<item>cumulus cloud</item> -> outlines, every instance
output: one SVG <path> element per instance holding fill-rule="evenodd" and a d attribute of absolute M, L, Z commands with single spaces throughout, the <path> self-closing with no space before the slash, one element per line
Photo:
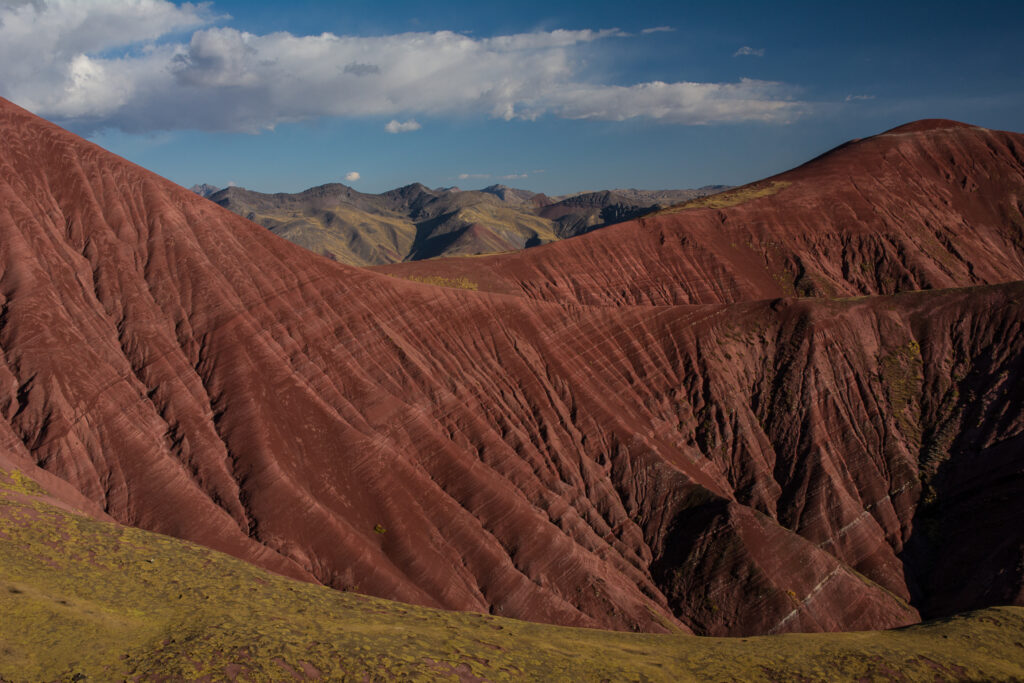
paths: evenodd
<path fill-rule="evenodd" d="M 394 134 L 413 131 L 420 130 L 422 126 L 415 119 L 411 119 L 404 122 L 400 122 L 397 120 L 393 119 L 385 125 L 386 132 Z"/>
<path fill-rule="evenodd" d="M 178 6 L 164 0 L 35 0 L 0 4 L 0 94 L 43 114 L 59 118 L 108 116 L 128 104 L 137 95 L 139 81 L 152 71 L 153 65 L 171 57 L 168 48 L 158 48 L 151 42 L 165 35 L 206 25 L 216 19 L 206 4 L 196 5 L 188 3 Z M 123 57 L 103 58 L 104 52 L 118 49 L 129 50 Z"/>
<path fill-rule="evenodd" d="M 733 56 L 750 56 L 763 57 L 765 53 L 764 48 L 756 49 L 749 46 L 743 46 L 736 51 Z"/>
<path fill-rule="evenodd" d="M 491 177 L 490 174 L 478 173 L 462 173 L 457 176 L 458 180 L 477 179 L 486 179 Z"/>
<path fill-rule="evenodd" d="M 500 176 L 501 179 L 506 180 L 522 179 L 526 178 L 530 175 L 526 173 L 514 173 L 512 174 L 508 174 Z"/>
<path fill-rule="evenodd" d="M 646 28 L 641 30 L 641 34 L 649 34 L 663 32 L 674 32 L 675 28 L 668 26 L 658 26 L 656 27 Z"/>
<path fill-rule="evenodd" d="M 844 102 L 871 100 L 875 99 L 875 95 L 863 94 L 856 95 L 854 94 L 848 94 L 845 98 Z"/>
<path fill-rule="evenodd" d="M 790 86 L 750 79 L 734 83 L 647 82 L 624 86 L 604 84 L 581 75 L 582 46 L 626 35 L 618 30 L 559 30 L 476 38 L 447 31 L 408 33 L 370 37 L 333 35 L 296 36 L 284 31 L 260 35 L 225 27 L 208 4 L 174 4 L 165 0 L 34 0 L 22 3 L 0 3 L 0 94 L 39 114 L 88 131 L 110 127 L 130 132 L 183 129 L 258 132 L 283 123 L 323 117 L 390 117 L 468 115 L 527 120 L 549 115 L 581 119 L 621 120 L 640 117 L 687 125 L 725 121 L 789 122 L 805 108 Z M 395 118 L 385 130 L 408 131 L 416 120 Z"/>
<path fill-rule="evenodd" d="M 358 181 L 361 177 L 361 173 L 354 171 L 346 173 L 345 180 L 351 182 Z"/>

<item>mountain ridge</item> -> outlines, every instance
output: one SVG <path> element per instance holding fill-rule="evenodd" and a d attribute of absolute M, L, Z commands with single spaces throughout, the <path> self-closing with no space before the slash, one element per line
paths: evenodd
<path fill-rule="evenodd" d="M 581 234 L 655 210 L 665 203 L 702 196 L 718 186 L 692 190 L 665 191 L 617 190 L 553 197 L 496 184 L 480 190 L 462 190 L 458 188 L 429 188 L 417 182 L 378 194 L 365 194 L 340 183 L 328 183 L 296 193 L 261 193 L 234 186 L 204 194 L 207 198 L 318 254 L 354 265 L 369 265 L 461 255 L 515 251 Z"/>

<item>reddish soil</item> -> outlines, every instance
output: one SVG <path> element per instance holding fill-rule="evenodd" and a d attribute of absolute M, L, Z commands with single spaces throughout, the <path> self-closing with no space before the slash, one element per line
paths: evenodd
<path fill-rule="evenodd" d="M 946 124 L 904 129 L 849 146 L 784 176 L 791 184 L 775 195 L 729 209 L 685 211 L 619 227 L 501 259 L 457 259 L 518 296 L 440 288 L 344 266 L 305 250 L 0 99 L 0 445 L 28 472 L 36 465 L 69 485 L 51 493 L 77 506 L 84 497 L 121 522 L 197 541 L 292 576 L 405 601 L 564 624 L 655 631 L 677 628 L 711 634 L 882 628 L 912 623 L 924 615 L 1021 600 L 1024 538 L 1018 503 L 1024 491 L 1024 284 L 1014 284 L 847 300 L 783 298 L 768 271 L 777 263 L 796 262 L 842 294 L 1021 280 L 1022 136 Z M 724 258 L 744 236 L 759 240 L 743 259 Z M 875 168 L 873 185 L 845 180 Z"/>

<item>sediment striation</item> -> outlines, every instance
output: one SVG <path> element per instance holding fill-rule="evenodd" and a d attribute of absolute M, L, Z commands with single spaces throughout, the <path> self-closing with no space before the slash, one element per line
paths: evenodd
<path fill-rule="evenodd" d="M 326 260 L 4 101 L 0 103 L 0 442 L 5 464 L 57 484 L 46 488 L 77 511 L 204 544 L 288 576 L 401 601 L 566 625 L 724 635 L 890 628 L 965 609 L 1022 602 L 1023 458 L 1024 289 L 1021 260 L 1022 136 L 942 123 L 915 124 L 847 147 L 731 199 L 732 206 L 684 208 L 508 257 L 436 261 L 437 270 L 369 271 Z M 875 185 L 843 183 L 863 166 L 877 169 Z M 430 276 L 474 284 L 479 290 L 435 286 Z M 788 263 L 793 281 L 774 277 Z M 900 169 L 917 159 L 918 176 Z"/>

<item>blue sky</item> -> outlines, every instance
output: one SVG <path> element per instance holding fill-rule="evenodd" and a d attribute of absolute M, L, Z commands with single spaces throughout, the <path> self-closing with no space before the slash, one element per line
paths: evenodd
<path fill-rule="evenodd" d="M 217 1 L 197 5 L 154 0 L 0 0 L 0 94 L 178 183 L 236 184 L 263 191 L 295 191 L 326 182 L 345 182 L 363 191 L 378 192 L 416 181 L 432 186 L 478 188 L 495 182 L 555 194 L 612 187 L 675 188 L 748 182 L 794 166 L 842 142 L 923 117 L 953 118 L 988 127 L 1024 131 L 1024 68 L 1019 54 L 1024 2 L 620 2 L 524 2 L 508 3 L 392 1 L 300 2 Z"/>

